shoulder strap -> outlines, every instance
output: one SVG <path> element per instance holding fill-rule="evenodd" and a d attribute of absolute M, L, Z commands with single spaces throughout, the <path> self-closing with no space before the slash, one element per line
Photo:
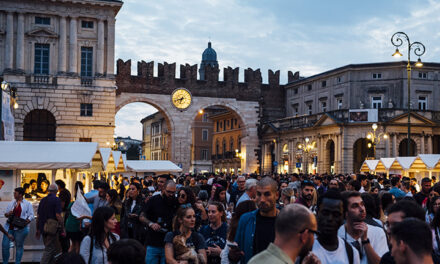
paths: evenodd
<path fill-rule="evenodd" d="M 353 249 L 349 243 L 345 240 L 344 241 L 345 247 L 348 259 L 349 259 L 349 264 L 353 264 L 354 260 L 354 256 Z"/>

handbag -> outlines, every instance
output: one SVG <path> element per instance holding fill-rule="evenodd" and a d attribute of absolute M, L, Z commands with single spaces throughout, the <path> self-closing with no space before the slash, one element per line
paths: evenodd
<path fill-rule="evenodd" d="M 24 218 L 17 217 L 13 215 L 9 217 L 8 222 L 11 226 L 17 228 L 21 229 L 25 227 L 28 223 L 27 220 L 23 219 Z"/>
<path fill-rule="evenodd" d="M 56 235 L 58 231 L 58 221 L 54 219 L 47 219 L 43 229 L 44 234 L 51 235 Z"/>

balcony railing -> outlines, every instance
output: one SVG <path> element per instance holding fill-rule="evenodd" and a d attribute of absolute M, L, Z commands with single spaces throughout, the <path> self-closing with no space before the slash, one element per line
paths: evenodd
<path fill-rule="evenodd" d="M 286 130 L 300 128 L 305 128 L 313 126 L 325 113 L 318 113 L 318 114 L 298 116 L 285 118 L 276 120 L 271 122 L 274 126 L 280 130 Z M 380 108 L 378 112 L 378 122 L 386 122 L 400 115 L 406 113 L 407 109 L 393 108 Z M 327 112 L 328 115 L 338 122 L 343 123 L 349 123 L 349 109 L 344 110 L 336 110 Z M 440 111 L 439 111 L 412 109 L 412 112 L 420 115 L 434 122 L 440 123 Z"/>
<path fill-rule="evenodd" d="M 88 77 L 82 76 L 81 79 L 81 85 L 84 86 L 88 87 L 92 86 L 93 82 L 93 77 Z"/>
<path fill-rule="evenodd" d="M 34 75 L 33 78 L 33 83 L 48 84 L 50 79 L 50 76 L 48 75 Z"/>
<path fill-rule="evenodd" d="M 220 154 L 217 154 L 211 155 L 211 159 L 214 160 L 225 160 L 238 159 L 240 158 L 236 157 L 236 153 L 232 151 L 231 151 Z"/>

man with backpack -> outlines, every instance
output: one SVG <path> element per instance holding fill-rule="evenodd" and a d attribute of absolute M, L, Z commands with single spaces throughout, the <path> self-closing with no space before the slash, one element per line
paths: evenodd
<path fill-rule="evenodd" d="M 359 252 L 343 239 L 338 236 L 338 228 L 342 225 L 344 217 L 343 212 L 343 200 L 338 190 L 330 189 L 322 196 L 322 200 L 318 210 L 317 218 L 318 222 L 318 234 L 315 240 L 312 251 L 320 260 L 322 264 L 330 263 L 333 264 L 360 264 Z"/>

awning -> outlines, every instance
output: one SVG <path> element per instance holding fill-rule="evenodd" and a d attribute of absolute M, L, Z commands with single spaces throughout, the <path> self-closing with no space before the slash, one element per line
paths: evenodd
<path fill-rule="evenodd" d="M 381 172 L 386 172 L 390 170 L 391 166 L 395 160 L 395 158 L 380 158 L 380 159 L 376 167 L 376 171 Z"/>
<path fill-rule="evenodd" d="M 98 149 L 98 143 L 92 142 L 46 142 L 24 141 L 0 141 L 0 169 L 33 169 L 37 170 L 48 169 L 65 169 L 69 168 L 74 169 L 85 169 L 90 168 L 95 160 L 99 162 L 102 160 L 101 155 Z"/>
<path fill-rule="evenodd" d="M 375 171 L 377 165 L 379 161 L 380 160 L 365 160 L 361 167 L 361 171 L 364 172 Z"/>
<path fill-rule="evenodd" d="M 167 172 L 174 173 L 180 172 L 183 170 L 182 169 L 172 162 L 167 160 L 128 160 L 126 161 L 127 169 L 128 171 L 139 172 L 153 172 L 158 173 L 162 172 L 163 173 Z"/>

